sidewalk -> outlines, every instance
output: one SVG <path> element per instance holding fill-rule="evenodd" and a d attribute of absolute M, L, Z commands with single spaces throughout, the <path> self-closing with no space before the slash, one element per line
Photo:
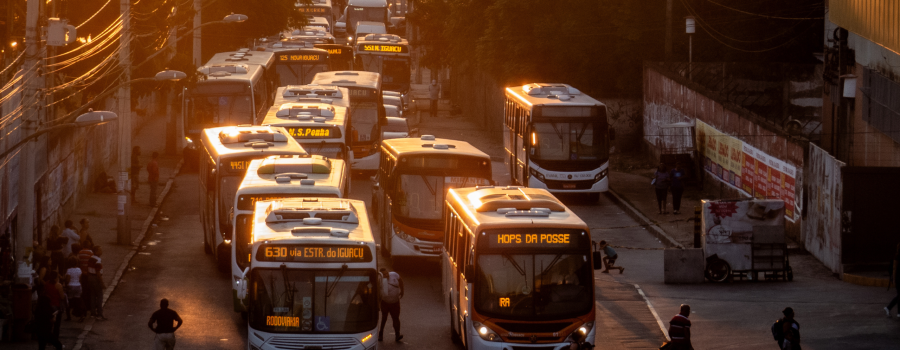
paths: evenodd
<path fill-rule="evenodd" d="M 179 172 L 181 156 L 164 156 L 165 143 L 160 141 L 165 139 L 165 118 L 156 118 L 144 126 L 133 139 L 133 145 L 141 147 L 140 163 L 142 167 L 140 178 L 140 186 L 131 205 L 130 219 L 132 245 L 117 245 L 117 228 L 116 209 L 117 193 L 88 193 L 77 205 L 75 211 L 67 218 L 76 223 L 84 217 L 90 221 L 90 233 L 95 243 L 103 247 L 104 280 L 106 287 L 104 294 L 104 305 L 118 284 L 126 281 L 119 281 L 132 256 L 139 250 L 139 244 L 148 230 L 154 226 L 153 221 L 161 218 L 165 221 L 165 214 L 158 211 L 158 204 L 162 202 L 171 187 L 172 179 Z M 80 349 L 81 343 L 95 321 L 91 318 L 87 318 L 84 323 L 78 323 L 73 316 L 73 322 L 63 320 L 60 331 L 60 341 L 69 349 Z M 152 152 L 159 152 L 160 183 L 157 187 L 157 203 L 151 206 L 149 202 L 149 186 L 147 180 L 146 164 L 150 161 Z M 36 339 L 22 342 L 8 343 L 0 343 L 0 348 L 13 350 L 38 348 Z M 122 322 L 121 315 L 106 314 L 110 322 Z M 114 166 L 106 173 L 115 175 L 118 169 Z"/>

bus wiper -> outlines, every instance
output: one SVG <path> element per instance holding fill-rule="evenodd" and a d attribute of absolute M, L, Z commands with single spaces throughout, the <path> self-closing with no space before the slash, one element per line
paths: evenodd
<path fill-rule="evenodd" d="M 334 289 L 344 273 L 348 268 L 348 265 L 344 264 L 344 266 L 343 264 L 339 273 L 336 277 L 334 282 L 329 286 L 328 286 L 326 277 L 326 300 L 331 295 Z"/>
<path fill-rule="evenodd" d="M 432 196 L 436 196 L 436 190 L 433 188 L 425 175 L 420 175 L 420 176 L 425 184 L 432 195 Z"/>
<path fill-rule="evenodd" d="M 561 260 L 562 254 L 557 254 L 547 267 L 542 269 L 541 274 L 543 276 L 545 274 Z"/>
<path fill-rule="evenodd" d="M 511 263 L 512 263 L 514 268 L 523 276 L 526 276 L 526 272 L 524 268 L 523 268 L 519 265 L 517 263 L 511 256 L 503 252 L 502 256 L 506 259 Z"/>
<path fill-rule="evenodd" d="M 287 268 L 285 264 L 283 264 L 279 267 L 281 268 L 283 282 L 284 284 L 284 288 L 286 295 L 286 304 L 289 305 L 291 315 L 293 313 L 294 299 L 294 292 L 295 292 L 294 288 L 290 285 L 288 277 Z"/>
<path fill-rule="evenodd" d="M 313 153 L 314 154 L 320 154 L 320 152 L 324 146 L 325 146 L 326 142 L 325 140 L 322 140 L 320 144 L 319 144 L 317 148 Z"/>

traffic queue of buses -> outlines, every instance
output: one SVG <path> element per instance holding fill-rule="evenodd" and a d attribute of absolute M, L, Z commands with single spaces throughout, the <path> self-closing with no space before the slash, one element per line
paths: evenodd
<path fill-rule="evenodd" d="M 440 259 L 451 336 L 469 349 L 536 349 L 591 348 L 595 336 L 592 268 L 599 268 L 600 260 L 592 254 L 589 227 L 551 193 L 585 193 L 594 198 L 608 189 L 609 129 L 604 104 L 565 84 L 531 84 L 506 88 L 503 137 L 512 187 L 495 186 L 490 157 L 469 143 L 426 135 L 413 137 L 402 114 L 411 106 L 408 42 L 395 34 L 364 33 L 384 11 L 385 0 L 350 0 L 342 21 L 364 18 L 358 22 L 337 22 L 329 0 L 317 0 L 300 10 L 325 19 L 310 18 L 311 26 L 255 41 L 252 48 L 216 54 L 198 70 L 204 78 L 183 90 L 183 135 L 188 142 L 184 157 L 198 169 L 204 248 L 232 278 L 233 308 L 248 321 L 248 349 L 375 349 L 379 307 L 378 251 L 385 257 L 401 256 L 413 259 Z M 349 199 L 352 173 L 374 173 L 370 214 L 363 201 Z M 337 27 L 351 31 L 351 45 L 337 44 L 331 32 Z"/>

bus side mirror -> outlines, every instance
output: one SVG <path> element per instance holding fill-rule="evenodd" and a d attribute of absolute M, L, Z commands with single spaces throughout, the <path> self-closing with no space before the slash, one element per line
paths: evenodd
<path fill-rule="evenodd" d="M 469 265 L 465 265 L 464 272 L 465 278 L 466 276 L 467 281 L 471 281 L 474 280 L 475 272 L 474 265 L 468 264 Z"/>
<path fill-rule="evenodd" d="M 238 282 L 237 291 L 237 296 L 240 300 L 246 299 L 248 290 L 248 280 L 247 275 L 249 271 L 249 267 L 246 267 L 243 272 L 241 278 Z"/>
<path fill-rule="evenodd" d="M 594 251 L 593 253 L 592 251 L 593 269 L 595 270 L 599 270 L 603 268 L 602 253 L 599 251 Z"/>

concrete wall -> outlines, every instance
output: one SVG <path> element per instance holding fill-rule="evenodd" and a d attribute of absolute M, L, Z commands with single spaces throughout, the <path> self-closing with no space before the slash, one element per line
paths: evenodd
<path fill-rule="evenodd" d="M 823 149 L 814 145 L 810 145 L 808 162 L 804 171 L 807 175 L 805 179 L 804 192 L 807 199 L 806 207 L 803 213 L 804 222 L 803 229 L 804 247 L 834 273 L 842 273 L 841 250 L 841 212 L 843 191 L 841 169 L 845 164 L 834 158 Z"/>

